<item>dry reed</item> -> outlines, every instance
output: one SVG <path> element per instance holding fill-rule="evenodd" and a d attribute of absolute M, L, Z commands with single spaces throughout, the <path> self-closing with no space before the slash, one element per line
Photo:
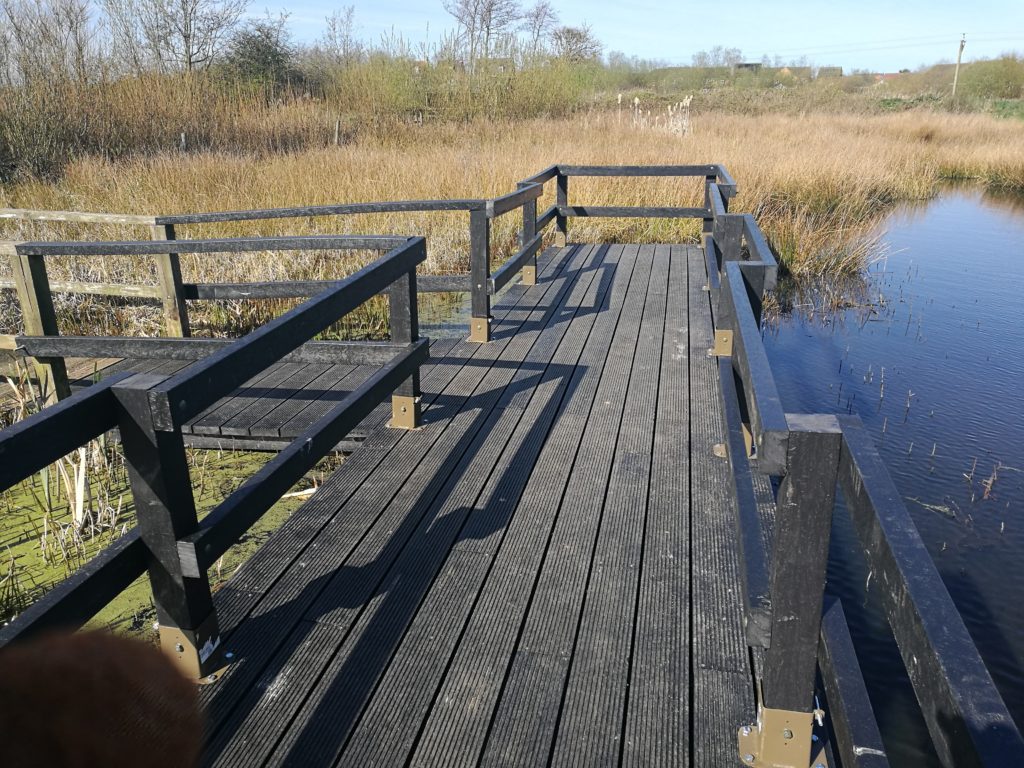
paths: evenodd
<path fill-rule="evenodd" d="M 997 189 L 1024 190 L 1024 123 L 980 115 L 916 112 L 887 115 L 826 114 L 750 116 L 714 113 L 695 116 L 690 135 L 635 130 L 618 122 L 614 112 L 594 111 L 573 118 L 407 125 L 342 146 L 265 155 L 212 152 L 197 154 L 166 153 L 117 162 L 93 156 L 72 162 L 59 183 L 30 182 L 0 188 L 0 206 L 148 213 L 169 213 L 395 199 L 480 197 L 505 193 L 518 180 L 552 163 L 725 163 L 741 187 L 734 210 L 754 212 L 790 272 L 805 277 L 857 272 L 870 257 L 880 218 L 897 201 L 929 198 L 942 178 L 971 178 Z M 249 234 L 362 232 L 423 234 L 428 238 L 431 273 L 467 270 L 468 236 L 467 215 L 422 213 L 203 225 L 183 228 L 182 237 Z M 291 279 L 336 276 L 350 271 L 362 260 L 301 257 L 284 261 L 256 253 L 244 258 L 184 258 L 186 280 Z M 573 204 L 697 204 L 701 199 L 701 182 L 691 179 L 572 179 Z M 571 239 L 686 241 L 696 239 L 698 229 L 692 221 L 575 219 L 570 224 Z M 5 224 L 0 236 L 23 238 L 147 236 L 121 228 Z M 136 280 L 152 268 L 135 260 L 85 264 L 80 260 L 66 271 L 90 269 L 95 277 Z M 509 216 L 496 223 L 492 240 L 497 261 L 514 250 L 517 217 Z M 90 320 L 111 328 L 130 322 L 135 310 L 104 318 L 106 304 Z M 155 315 L 144 330 L 156 330 Z M 552 200 L 551 184 L 542 206 Z"/>

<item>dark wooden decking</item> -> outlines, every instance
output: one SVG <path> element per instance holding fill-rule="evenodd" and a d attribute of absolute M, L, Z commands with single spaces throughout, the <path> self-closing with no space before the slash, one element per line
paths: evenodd
<path fill-rule="evenodd" d="M 424 427 L 411 433 L 379 426 L 324 485 L 216 595 L 217 611 L 235 661 L 223 679 L 201 690 L 208 718 L 207 762 L 226 765 L 544 765 L 737 765 L 735 728 L 754 719 L 752 677 L 743 636 L 728 463 L 712 450 L 723 438 L 715 359 L 706 356 L 713 337 L 703 252 L 696 246 L 575 246 L 547 252 L 539 286 L 516 286 L 494 308 L 493 343 L 482 345 L 448 339 L 434 344 L 431 365 L 423 370 Z M 221 404 L 217 413 L 256 413 L 260 389 L 333 389 L 344 384 L 321 366 L 276 367 L 248 393 Z M 285 399 L 268 412 L 305 414 L 313 405 Z M 249 398 L 241 411 L 231 403 Z"/>
<path fill-rule="evenodd" d="M 370 365 L 339 365 L 285 362 L 274 365 L 185 424 L 182 429 L 187 444 L 198 446 L 216 446 L 263 449 L 278 449 L 298 436 L 375 372 L 378 367 Z M 121 361 L 102 369 L 101 377 L 121 372 L 172 374 L 186 367 L 189 362 L 170 360 L 136 360 Z M 391 410 L 385 404 L 374 411 L 349 437 L 361 440 L 376 427 L 385 423 Z M 451 346 L 451 340 L 440 340 L 433 345 L 434 356 L 443 355 Z M 88 380 L 72 381 L 72 387 L 76 389 L 86 384 Z"/>

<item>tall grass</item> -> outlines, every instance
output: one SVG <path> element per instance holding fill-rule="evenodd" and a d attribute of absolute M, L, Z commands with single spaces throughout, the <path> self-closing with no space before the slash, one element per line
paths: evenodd
<path fill-rule="evenodd" d="M 69 163 L 60 182 L 32 181 L 0 187 L 0 205 L 145 213 L 169 213 L 391 199 L 493 196 L 514 189 L 514 182 L 551 163 L 724 163 L 740 183 L 739 208 L 756 213 L 768 231 L 829 225 L 842 232 L 869 221 L 896 201 L 929 197 L 942 177 L 975 178 L 992 187 L 1024 190 L 1024 124 L 983 115 L 917 112 L 886 115 L 808 114 L 796 118 L 782 115 L 749 116 L 717 113 L 696 114 L 690 136 L 634 129 L 611 110 L 592 110 L 570 118 L 397 125 L 383 135 L 371 134 L 343 146 L 273 154 L 219 151 L 189 154 L 172 151 L 118 160 L 95 155 Z M 431 241 L 431 269 L 455 271 L 464 260 L 469 238 L 463 214 L 391 214 L 331 219 L 285 220 L 187 227 L 182 236 L 283 232 L 400 232 L 425 234 Z M 702 192 L 698 181 L 666 179 L 573 179 L 571 199 L 582 204 L 695 202 Z M 575 236 L 637 237 L 652 233 L 650 221 L 573 220 Z M 0 236 L 124 236 L 130 229 L 4 224 Z M 228 264 L 205 258 L 187 263 L 194 276 L 238 275 L 253 269 L 253 263 Z M 495 244 L 506 247 L 514 238 L 515 222 L 508 216 L 496 227 Z M 813 248 L 790 254 L 795 272 L 813 267 Z M 671 222 L 657 234 L 688 236 L 694 230 Z"/>

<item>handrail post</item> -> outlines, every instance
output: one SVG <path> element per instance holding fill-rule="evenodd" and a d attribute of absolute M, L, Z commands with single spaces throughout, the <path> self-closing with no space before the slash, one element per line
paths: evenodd
<path fill-rule="evenodd" d="M 558 210 L 555 221 L 556 223 L 555 244 L 560 247 L 566 246 L 568 241 L 567 234 L 567 225 L 568 217 L 562 214 L 562 209 L 568 206 L 568 191 L 569 177 L 559 169 L 556 179 L 557 192 L 556 193 L 556 203 Z"/>
<path fill-rule="evenodd" d="M 190 337 L 190 327 L 185 299 L 183 294 L 179 255 L 175 253 L 154 255 L 156 263 L 164 315 L 166 335 L 170 337 Z M 156 224 L 151 227 L 153 241 L 176 241 L 174 224 Z"/>
<path fill-rule="evenodd" d="M 25 334 L 40 336 L 44 335 L 59 336 L 55 310 L 49 284 L 44 257 L 36 255 L 24 255 L 18 252 L 16 243 L 7 246 L 19 301 L 22 311 Z M 67 398 L 71 393 L 65 361 L 62 357 L 36 358 L 35 365 L 40 388 L 45 394 L 45 400 L 49 403 Z M 46 381 L 52 386 L 47 389 Z"/>
<path fill-rule="evenodd" d="M 392 342 L 397 343 L 411 344 L 419 339 L 417 297 L 415 268 L 396 279 L 389 288 L 389 316 Z M 404 429 L 414 429 L 419 427 L 421 422 L 420 374 L 418 367 L 413 374 L 399 385 L 392 397 L 392 415 L 391 426 Z M 421 242 L 419 247 L 425 247 Z"/>
<path fill-rule="evenodd" d="M 742 216 L 733 214 L 726 214 L 716 219 L 713 226 L 713 236 L 721 256 L 721 262 L 730 261 L 739 261 L 742 257 L 742 229 L 743 223 Z"/>
<path fill-rule="evenodd" d="M 490 299 L 488 288 L 490 273 L 490 237 L 491 221 L 485 208 L 470 210 L 470 252 L 471 304 L 470 341 L 483 343 L 490 342 Z"/>
<path fill-rule="evenodd" d="M 714 221 L 711 203 L 711 185 L 717 182 L 717 175 L 707 175 L 705 178 L 704 201 L 704 207 L 708 212 L 702 220 L 702 242 L 706 253 L 709 246 L 711 248 L 714 228 Z"/>
<path fill-rule="evenodd" d="M 531 198 L 523 203 L 522 212 L 522 226 L 519 238 L 519 245 L 522 249 L 533 239 L 536 233 L 537 213 L 537 198 Z M 536 252 L 522 268 L 522 285 L 537 285 L 537 260 Z M 516 189 L 522 189 L 532 185 L 527 182 L 519 182 Z"/>
<path fill-rule="evenodd" d="M 181 556 L 177 542 L 199 530 L 198 521 L 182 434 L 178 424 L 171 430 L 157 428 L 153 412 L 161 404 L 150 400 L 159 394 L 151 389 L 164 380 L 164 376 L 140 374 L 114 386 L 112 390 L 119 405 L 118 424 L 141 536 L 148 550 L 148 572 L 159 623 L 160 643 L 187 676 L 200 682 L 214 682 L 225 664 L 219 628 L 206 572 Z"/>
<path fill-rule="evenodd" d="M 772 615 L 770 645 L 765 654 L 763 674 L 758 693 L 757 722 L 739 729 L 739 755 L 744 764 L 755 766 L 788 766 L 804 768 L 812 763 L 812 732 L 814 721 L 814 688 L 829 544 L 842 438 L 837 417 L 825 414 L 800 415 L 788 414 L 787 472 L 779 488 L 771 564 L 771 589 Z"/>

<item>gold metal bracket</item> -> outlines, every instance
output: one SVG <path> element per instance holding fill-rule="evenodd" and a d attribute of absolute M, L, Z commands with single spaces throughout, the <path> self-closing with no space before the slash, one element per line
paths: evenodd
<path fill-rule="evenodd" d="M 522 269 L 522 275 L 521 280 L 523 285 L 537 285 L 536 266 L 524 266 Z"/>
<path fill-rule="evenodd" d="M 754 768 L 828 768 L 825 750 L 820 740 L 813 734 L 816 712 L 800 712 L 766 708 L 759 704 L 757 723 L 741 727 L 738 732 L 739 756 L 742 764 Z"/>
<path fill-rule="evenodd" d="M 753 437 L 750 424 L 746 422 L 741 423 L 747 458 L 753 456 Z"/>
<path fill-rule="evenodd" d="M 392 399 L 393 403 L 392 417 L 390 427 L 411 430 L 419 427 L 421 422 L 421 408 L 419 398 L 395 395 Z"/>
<path fill-rule="evenodd" d="M 716 357 L 725 356 L 731 356 L 733 348 L 733 331 L 729 330 L 715 330 L 715 343 L 713 348 L 708 350 L 708 355 Z"/>
<path fill-rule="evenodd" d="M 160 645 L 163 650 L 168 653 L 184 675 L 200 684 L 212 683 L 219 679 L 232 660 L 233 654 L 223 652 L 216 614 L 212 613 L 194 631 L 161 624 L 159 628 Z"/>
<path fill-rule="evenodd" d="M 470 334 L 469 341 L 479 343 L 487 343 L 491 340 L 490 333 L 490 322 L 489 318 L 472 317 L 470 325 Z"/>

